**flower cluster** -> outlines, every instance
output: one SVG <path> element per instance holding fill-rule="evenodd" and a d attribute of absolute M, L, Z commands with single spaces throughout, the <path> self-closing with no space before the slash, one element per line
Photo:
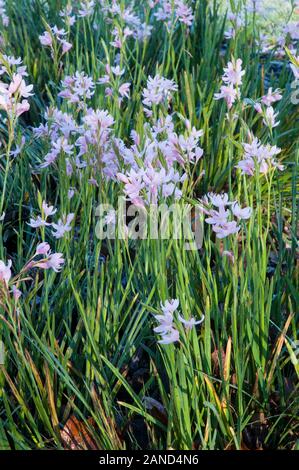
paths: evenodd
<path fill-rule="evenodd" d="M 16 58 L 13 56 L 8 56 L 4 54 L 0 56 L 0 75 L 8 74 L 10 77 L 14 74 L 20 75 L 24 77 L 28 76 L 27 69 L 26 65 L 22 65 L 22 61 L 21 57 Z"/>
<path fill-rule="evenodd" d="M 27 98 L 33 95 L 31 92 L 33 88 L 33 85 L 26 85 L 25 81 L 22 75 L 18 73 L 14 73 L 12 77 L 10 84 L 0 82 L 0 109 L 4 109 L 10 118 L 18 117 L 22 114 L 30 109 L 30 106 Z"/>
<path fill-rule="evenodd" d="M 107 21 L 116 25 L 112 30 L 113 40 L 109 43 L 117 49 L 121 49 L 126 43 L 127 39 L 131 37 L 139 41 L 143 41 L 150 37 L 152 29 L 152 26 L 143 21 L 134 11 L 134 2 L 130 2 L 130 5 L 126 6 L 115 0 L 99 0 L 101 7 L 101 11 Z"/>
<path fill-rule="evenodd" d="M 160 103 L 164 103 L 171 99 L 171 92 L 174 92 L 178 90 L 177 84 L 172 80 L 167 79 L 158 75 L 154 77 L 149 76 L 147 82 L 147 87 L 143 91 L 143 103 L 145 107 L 144 110 L 147 116 L 151 116 L 152 114 L 151 108 L 155 105 L 159 105 Z"/>
<path fill-rule="evenodd" d="M 94 92 L 95 85 L 91 77 L 87 76 L 84 72 L 80 72 L 76 71 L 74 75 L 70 76 L 66 76 L 61 83 L 62 87 L 62 91 L 57 95 L 72 103 L 80 104 L 82 108 L 85 104 L 85 101 L 93 96 Z"/>
<path fill-rule="evenodd" d="M 263 145 L 257 138 L 253 138 L 251 143 L 243 143 L 244 151 L 245 149 L 244 158 L 235 166 L 240 169 L 242 173 L 250 176 L 254 175 L 256 168 L 259 173 L 264 174 L 268 173 L 271 168 L 277 168 L 282 171 L 284 167 L 275 160 L 275 156 L 281 152 L 281 149 L 275 146 Z"/>
<path fill-rule="evenodd" d="M 40 41 L 41 45 L 46 47 L 50 47 L 52 58 L 54 55 L 54 49 L 59 47 L 60 51 L 59 52 L 61 58 L 65 54 L 72 48 L 72 43 L 68 42 L 66 38 L 68 34 L 64 29 L 60 29 L 55 25 L 54 27 L 50 27 L 39 36 Z"/>
<path fill-rule="evenodd" d="M 124 98 L 129 98 L 130 94 L 130 86 L 131 86 L 130 82 L 126 82 L 120 83 L 120 77 L 122 77 L 126 70 L 120 68 L 119 65 L 113 66 L 106 64 L 105 68 L 105 72 L 106 72 L 103 76 L 99 78 L 98 83 L 106 86 L 105 90 L 105 94 L 107 97 L 111 97 L 115 94 L 117 98 L 120 106 Z"/>
<path fill-rule="evenodd" d="M 70 225 L 74 218 L 74 214 L 71 213 L 61 219 L 56 223 L 52 222 L 52 223 L 48 222 L 48 218 L 56 213 L 58 211 L 53 206 L 49 206 L 44 200 L 42 206 L 42 215 L 35 218 L 37 219 L 31 218 L 28 224 L 30 226 L 33 228 L 37 228 L 41 227 L 52 226 L 54 230 L 52 233 L 53 236 L 58 239 L 63 237 L 67 232 L 71 231 L 71 225 Z"/>
<path fill-rule="evenodd" d="M 78 16 L 83 18 L 91 16 L 94 12 L 95 6 L 95 1 L 93 0 L 84 0 L 80 2 L 80 7 L 78 11 Z"/>
<path fill-rule="evenodd" d="M 119 148 L 120 155 L 123 159 L 125 165 L 129 167 L 126 172 L 119 172 L 117 176 L 119 180 L 125 184 L 124 189 L 125 194 L 133 204 L 140 205 L 157 204 L 160 199 L 171 197 L 179 199 L 182 193 L 178 186 L 184 182 L 187 177 L 186 171 L 179 172 L 177 166 L 187 170 L 191 164 L 196 164 L 203 154 L 203 150 L 198 144 L 199 140 L 202 135 L 202 131 L 190 126 L 189 120 L 185 122 L 186 126 L 186 133 L 178 135 L 174 130 L 174 124 L 170 115 L 168 115 L 164 118 L 159 118 L 151 127 L 147 122 L 144 126 L 144 140 L 134 129 L 131 134 L 134 144 L 129 148 L 122 144 Z"/>
<path fill-rule="evenodd" d="M 49 244 L 45 242 L 43 242 L 38 245 L 34 254 L 17 275 L 12 279 L 12 262 L 10 259 L 6 265 L 4 261 L 0 260 L 0 292 L 4 290 L 4 295 L 7 295 L 9 292 L 13 294 L 14 299 L 17 301 L 23 293 L 17 288 L 22 281 L 28 280 L 27 273 L 32 269 L 37 268 L 45 270 L 51 269 L 57 273 L 61 270 L 64 263 L 64 259 L 62 253 L 52 253 Z M 8 291 L 9 287 L 11 287 L 11 291 Z"/>
<path fill-rule="evenodd" d="M 192 8 L 188 6 L 187 2 L 183 0 L 173 0 L 175 1 L 167 0 L 149 0 L 149 6 L 153 9 L 156 5 L 158 6 L 157 10 L 154 15 L 158 21 L 162 21 L 166 23 L 168 27 L 171 27 L 173 23 L 178 22 L 177 21 L 185 25 L 189 28 L 192 26 L 194 19 Z"/>
<path fill-rule="evenodd" d="M 227 102 L 228 109 L 231 109 L 235 101 L 240 98 L 240 87 L 242 84 L 242 78 L 246 72 L 242 68 L 242 60 L 238 59 L 236 60 L 233 58 L 224 69 L 224 73 L 221 80 L 225 83 L 220 87 L 220 93 L 216 93 L 214 96 L 215 100 L 223 99 Z"/>
<path fill-rule="evenodd" d="M 174 320 L 174 312 L 178 309 L 179 303 L 179 299 L 172 299 L 170 300 L 166 300 L 164 304 L 161 302 L 162 315 L 155 315 L 155 319 L 159 322 L 158 326 L 154 328 L 154 332 L 159 334 L 162 338 L 157 343 L 164 344 L 170 344 L 179 341 L 179 332 L 175 325 Z M 189 320 L 184 318 L 178 313 L 178 320 L 183 324 L 187 331 L 203 322 L 204 316 L 198 322 L 192 316 Z"/>
<path fill-rule="evenodd" d="M 252 209 L 249 207 L 241 208 L 237 201 L 230 201 L 227 193 L 219 194 L 209 193 L 204 199 L 205 208 L 204 206 L 203 211 L 208 216 L 205 220 L 205 222 L 211 225 L 213 230 L 216 234 L 216 238 L 222 239 L 232 234 L 239 233 L 240 227 L 234 217 L 239 221 L 249 219 L 252 213 Z M 209 204 L 217 208 L 208 208 Z"/>
<path fill-rule="evenodd" d="M 74 25 L 76 21 L 76 18 L 74 14 L 73 15 L 73 10 L 72 5 L 69 4 L 65 6 L 64 10 L 62 10 L 59 12 L 59 16 L 61 17 L 65 24 L 67 28 L 68 28 Z"/>
<path fill-rule="evenodd" d="M 274 90 L 273 92 L 272 87 L 270 87 L 266 95 L 262 96 L 260 102 L 257 102 L 254 107 L 257 112 L 262 115 L 264 125 L 272 129 L 279 125 L 279 121 L 276 121 L 276 117 L 278 116 L 278 112 L 276 114 L 272 105 L 273 104 L 281 100 L 282 96 L 279 89 Z"/>
<path fill-rule="evenodd" d="M 5 0 L 0 0 L 0 15 L 2 22 L 3 26 L 7 27 L 9 24 L 9 17 L 7 15 L 6 9 Z"/>
<path fill-rule="evenodd" d="M 35 135 L 40 138 L 45 137 L 50 140 L 50 149 L 40 167 L 45 168 L 55 163 L 59 156 L 63 155 L 66 168 L 66 172 L 69 177 L 76 172 L 79 177 L 84 169 L 90 170 L 95 174 L 99 173 L 103 175 L 108 179 L 115 178 L 118 170 L 118 161 L 116 153 L 119 153 L 118 148 L 121 143 L 120 139 L 116 139 L 112 134 L 112 127 L 115 121 L 110 114 L 105 110 L 94 110 L 90 108 L 84 108 L 84 112 L 81 119 L 81 123 L 77 124 L 72 115 L 62 112 L 55 108 L 48 110 L 45 116 L 47 122 L 34 129 Z M 93 153 L 93 157 L 89 156 Z"/>

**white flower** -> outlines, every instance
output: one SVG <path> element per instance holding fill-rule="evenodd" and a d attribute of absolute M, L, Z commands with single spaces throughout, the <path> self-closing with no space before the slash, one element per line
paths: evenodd
<path fill-rule="evenodd" d="M 235 216 L 239 219 L 245 219 L 243 220 L 249 219 L 252 213 L 252 208 L 250 207 L 246 207 L 242 209 L 241 208 L 237 202 L 235 202 L 232 206 L 232 211 Z"/>
<path fill-rule="evenodd" d="M 12 265 L 12 263 L 10 259 L 7 264 L 6 266 L 3 261 L 0 260 L 0 282 L 3 281 L 4 281 L 5 285 L 7 286 L 12 274 L 10 269 Z"/>
<path fill-rule="evenodd" d="M 191 318 L 187 320 L 180 315 L 178 313 L 178 318 L 181 323 L 187 328 L 185 329 L 190 329 L 196 325 L 197 325 L 201 324 L 204 320 L 204 316 L 198 321 L 196 321 L 194 317 L 191 317 Z"/>
<path fill-rule="evenodd" d="M 276 121 L 276 117 L 278 116 L 278 113 L 275 113 L 273 107 L 271 106 L 269 106 L 266 111 L 265 116 L 263 120 L 263 122 L 267 127 L 271 128 L 271 129 L 276 127 L 279 125 L 280 121 Z"/>
<path fill-rule="evenodd" d="M 52 223 L 52 227 L 54 228 L 54 231 L 52 231 L 53 236 L 57 239 L 61 238 L 66 234 L 64 233 L 70 232 L 72 228 L 70 224 L 74 218 L 74 215 L 75 214 L 71 213 L 67 215 L 65 220 L 59 219 L 58 223 Z"/>

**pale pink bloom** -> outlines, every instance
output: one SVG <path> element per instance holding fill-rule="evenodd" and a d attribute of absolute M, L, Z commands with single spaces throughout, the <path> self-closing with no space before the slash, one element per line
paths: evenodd
<path fill-rule="evenodd" d="M 221 225 L 226 223 L 229 215 L 230 214 L 229 210 L 225 210 L 224 207 L 225 206 L 221 206 L 220 205 L 218 213 L 216 210 L 211 210 L 209 213 L 210 215 L 211 216 L 206 219 L 205 220 L 206 223 L 211 224 Z"/>
<path fill-rule="evenodd" d="M 160 322 L 160 325 L 154 328 L 154 332 L 161 334 L 165 334 L 173 328 L 173 315 L 171 314 L 165 314 L 163 315 L 157 315 L 155 316 L 156 320 Z"/>
<path fill-rule="evenodd" d="M 33 90 L 33 85 L 29 85 L 27 86 L 21 74 L 13 74 L 13 79 L 9 86 L 8 90 L 10 94 L 14 94 L 14 93 L 18 92 L 21 97 L 28 98 L 29 96 L 33 96 L 33 93 L 29 93 Z"/>
<path fill-rule="evenodd" d="M 192 328 L 197 325 L 201 324 L 204 320 L 204 316 L 198 321 L 196 321 L 194 317 L 191 317 L 191 318 L 187 320 L 184 318 L 179 314 L 178 313 L 178 318 L 180 322 L 184 325 L 187 330 L 191 329 Z"/>
<path fill-rule="evenodd" d="M 214 95 L 214 99 L 217 100 L 223 99 L 227 102 L 228 109 L 231 109 L 238 95 L 237 91 L 231 83 L 230 85 L 226 86 L 225 85 L 221 86 L 220 91 L 220 93 L 215 93 Z"/>
<path fill-rule="evenodd" d="M 111 127 L 114 123 L 114 120 L 112 116 L 105 110 L 99 110 L 99 109 L 95 111 L 93 110 L 88 110 L 88 113 L 83 119 L 85 123 L 86 124 L 95 130 L 99 129 L 103 130 L 107 130 L 111 128 Z"/>
<path fill-rule="evenodd" d="M 43 33 L 44 34 L 39 36 L 40 41 L 43 46 L 52 46 L 52 38 L 51 34 L 47 31 L 46 31 Z"/>
<path fill-rule="evenodd" d="M 262 97 L 262 101 L 266 106 L 270 106 L 274 103 L 281 100 L 282 99 L 282 95 L 280 94 L 278 89 L 273 92 L 271 86 L 268 90 L 267 94 Z"/>
<path fill-rule="evenodd" d="M 183 0 L 175 0 L 175 6 L 176 8 L 175 13 L 177 17 L 180 22 L 185 24 L 189 27 L 193 24 L 194 16 L 192 10 L 189 6 L 185 4 Z"/>
<path fill-rule="evenodd" d="M 213 225 L 213 230 L 216 234 L 217 238 L 221 239 L 226 237 L 230 235 L 238 232 L 240 228 L 237 224 L 236 221 L 232 221 L 230 222 L 225 222 L 227 223 L 220 225 L 222 226 L 217 225 Z"/>
<path fill-rule="evenodd" d="M 59 272 L 62 268 L 63 263 L 64 265 L 64 260 L 63 255 L 62 253 L 54 253 L 50 255 L 47 261 L 47 267 L 52 269 L 56 272 Z"/>
<path fill-rule="evenodd" d="M 275 113 L 273 108 L 272 106 L 268 106 L 265 115 L 263 122 L 267 127 L 271 128 L 271 129 L 276 127 L 279 125 L 280 121 L 276 121 L 276 117 L 278 116 L 278 113 Z"/>
<path fill-rule="evenodd" d="M 16 116 L 18 117 L 24 113 L 25 112 L 27 112 L 30 108 L 30 106 L 27 100 L 23 100 L 21 103 L 17 103 L 16 110 Z"/>
<path fill-rule="evenodd" d="M 224 68 L 224 72 L 225 72 L 222 78 L 224 82 L 230 85 L 236 86 L 240 86 L 242 83 L 242 78 L 245 74 L 245 72 L 242 68 L 242 60 L 240 59 L 235 60 L 233 59 L 232 61 L 228 63 L 226 68 Z"/>
<path fill-rule="evenodd" d="M 235 217 L 239 218 L 237 219 L 241 219 L 245 220 L 250 218 L 252 214 L 252 208 L 250 207 L 246 207 L 242 209 L 236 201 L 232 206 L 232 211 Z"/>
<path fill-rule="evenodd" d="M 42 242 L 37 246 L 35 255 L 33 256 L 42 255 L 48 255 L 50 251 L 50 245 L 46 242 Z"/>
<path fill-rule="evenodd" d="M 172 91 L 177 91 L 178 87 L 173 80 L 170 80 L 160 76 L 161 75 L 156 75 L 153 79 L 150 75 L 147 81 L 147 88 L 144 89 L 142 94 L 143 96 L 143 104 L 150 108 L 154 105 L 158 105 L 159 104 L 170 97 Z"/>
<path fill-rule="evenodd" d="M 66 216 L 66 218 L 60 219 L 59 220 L 57 224 L 56 223 L 52 223 L 52 227 L 54 228 L 54 231 L 52 231 L 53 236 L 57 239 L 61 238 L 66 234 L 64 233 L 70 232 L 72 228 L 71 225 L 70 225 L 74 218 L 74 215 L 75 214 L 71 213 Z"/>
<path fill-rule="evenodd" d="M 175 342 L 179 340 L 179 332 L 177 331 L 173 322 L 173 315 L 174 311 L 178 308 L 179 303 L 178 299 L 167 300 L 164 304 L 161 301 L 161 307 L 163 314 L 161 315 L 156 315 L 155 318 L 160 324 L 154 328 L 154 331 L 162 336 L 162 339 L 158 341 L 161 344 L 169 344 Z"/>
<path fill-rule="evenodd" d="M 51 225 L 51 224 L 46 222 L 41 216 L 37 216 L 37 218 L 36 219 L 32 218 L 30 218 L 30 220 L 28 224 L 30 226 L 33 228 L 36 228 L 43 227 Z"/>
<path fill-rule="evenodd" d="M 115 225 L 116 223 L 116 211 L 113 209 L 111 209 L 107 214 L 104 219 L 105 224 L 110 225 Z"/>
<path fill-rule="evenodd" d="M 7 287 L 8 284 L 12 274 L 11 271 L 12 262 L 13 261 L 9 260 L 6 266 L 3 261 L 0 260 L 0 281 L 4 282 Z"/>
<path fill-rule="evenodd" d="M 124 69 L 120 69 L 119 65 L 118 65 L 115 67 L 112 66 L 111 69 L 112 73 L 117 76 L 121 76 L 123 75 L 125 71 Z"/>
<path fill-rule="evenodd" d="M 113 89 L 110 87 L 106 87 L 105 90 L 105 96 L 109 97 L 113 96 Z"/>
<path fill-rule="evenodd" d="M 129 98 L 130 88 L 130 83 L 123 83 L 119 88 L 119 93 L 121 97 L 125 97 Z"/>
<path fill-rule="evenodd" d="M 109 75 L 105 74 L 104 76 L 99 78 L 97 82 L 98 84 L 103 85 L 101 84 L 106 84 L 110 82 L 110 78 Z"/>
<path fill-rule="evenodd" d="M 42 207 L 43 211 L 46 219 L 50 216 L 55 214 L 57 211 L 57 209 L 54 209 L 54 206 L 48 206 L 48 204 L 44 201 L 43 200 Z"/>
<path fill-rule="evenodd" d="M 255 109 L 257 113 L 262 114 L 263 112 L 263 111 L 262 107 L 260 103 L 256 103 L 254 106 L 254 110 Z"/>
<path fill-rule="evenodd" d="M 252 157 L 249 157 L 245 159 L 240 161 L 235 167 L 241 169 L 241 174 L 246 174 L 250 176 L 252 176 L 254 175 L 255 167 L 255 163 Z"/>
<path fill-rule="evenodd" d="M 163 311 L 164 315 L 170 314 L 173 315 L 174 311 L 176 311 L 179 305 L 179 300 L 177 299 L 169 299 L 171 300 L 166 300 L 164 304 L 161 302 L 161 310 Z"/>
<path fill-rule="evenodd" d="M 52 254 L 47 254 L 48 257 L 40 260 L 41 261 L 36 262 L 32 262 L 26 267 L 31 268 L 35 267 L 47 270 L 48 269 L 52 269 L 56 272 L 59 272 L 62 268 L 63 263 L 64 265 L 64 260 L 62 257 L 62 253 L 54 253 Z"/>
<path fill-rule="evenodd" d="M 11 95 L 15 93 L 17 91 L 21 84 L 22 80 L 23 79 L 21 75 L 17 74 L 15 74 L 14 73 L 13 78 L 9 86 L 8 91 Z"/>
<path fill-rule="evenodd" d="M 12 287 L 12 290 L 13 296 L 16 301 L 21 297 L 22 293 L 14 284 Z"/>
<path fill-rule="evenodd" d="M 63 40 L 61 41 L 62 47 L 62 54 L 64 54 L 68 52 L 72 47 L 72 44 L 69 42 L 65 40 Z"/>
<path fill-rule="evenodd" d="M 222 253 L 222 257 L 228 257 L 232 264 L 234 264 L 235 258 L 232 252 L 227 250 L 224 250 Z"/>
<path fill-rule="evenodd" d="M 229 202 L 229 197 L 227 193 L 218 194 L 212 193 L 208 193 L 208 196 L 211 203 L 215 206 L 220 208 L 231 204 L 231 202 Z"/>
<path fill-rule="evenodd" d="M 179 332 L 175 328 L 171 328 L 167 333 L 163 335 L 161 340 L 158 341 L 159 344 L 165 344 L 165 345 L 173 343 L 179 341 Z"/>
<path fill-rule="evenodd" d="M 70 201 L 73 197 L 75 193 L 75 189 L 74 188 L 70 188 L 68 191 L 68 198 Z"/>
<path fill-rule="evenodd" d="M 85 0 L 80 3 L 80 8 L 78 11 L 78 16 L 81 17 L 87 17 L 92 15 L 94 11 L 95 5 L 95 4 L 94 0 Z"/>

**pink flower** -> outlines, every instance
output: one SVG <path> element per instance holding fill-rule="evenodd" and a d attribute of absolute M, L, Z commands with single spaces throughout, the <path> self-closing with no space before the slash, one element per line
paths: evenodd
<path fill-rule="evenodd" d="M 13 74 L 13 79 L 9 86 L 8 91 L 11 94 L 18 92 L 21 97 L 28 98 L 29 96 L 33 96 L 33 93 L 30 93 L 33 88 L 33 85 L 29 85 L 27 86 L 21 74 Z"/>
<path fill-rule="evenodd" d="M 216 237 L 220 239 L 224 238 L 230 235 L 238 232 L 240 228 L 237 224 L 236 221 L 230 221 L 232 222 L 227 222 L 221 225 L 222 226 L 216 225 L 213 226 L 213 230 L 216 234 Z"/>
<path fill-rule="evenodd" d="M 39 36 L 40 41 L 43 46 L 52 46 L 52 38 L 51 34 L 47 31 L 46 31 L 43 33 L 44 34 Z"/>
<path fill-rule="evenodd" d="M 162 301 L 161 303 L 161 308 L 165 316 L 169 314 L 173 315 L 174 311 L 176 311 L 179 305 L 179 300 L 177 299 L 173 299 L 169 300 L 166 300 L 163 306 Z"/>
<path fill-rule="evenodd" d="M 281 100 L 282 99 L 282 95 L 280 94 L 278 89 L 273 92 L 271 86 L 268 90 L 267 94 L 262 97 L 262 102 L 267 106 L 271 106 L 273 102 L 274 103 Z"/>
<path fill-rule="evenodd" d="M 252 214 L 252 208 L 248 207 L 246 207 L 242 209 L 241 208 L 237 202 L 235 202 L 232 206 L 232 211 L 235 217 L 236 217 L 239 219 L 243 219 L 245 220 L 250 218 Z"/>
<path fill-rule="evenodd" d="M 130 83 L 123 83 L 119 88 L 119 93 L 121 97 L 125 97 L 129 98 Z"/>
<path fill-rule="evenodd" d="M 21 297 L 22 293 L 14 284 L 12 287 L 12 290 L 13 296 L 16 301 Z"/>
<path fill-rule="evenodd" d="M 215 206 L 220 208 L 231 204 L 231 202 L 229 202 L 229 198 L 227 193 L 218 194 L 212 193 L 208 193 L 208 197 L 209 197 L 211 203 Z"/>
<path fill-rule="evenodd" d="M 50 216 L 55 214 L 57 211 L 57 209 L 54 209 L 54 206 L 48 206 L 46 202 L 44 201 L 43 200 L 42 207 L 43 211 L 46 219 Z"/>
<path fill-rule="evenodd" d="M 53 236 L 57 239 L 61 238 L 66 234 L 64 233 L 70 232 L 72 228 L 71 225 L 70 225 L 74 218 L 74 215 L 75 214 L 71 213 L 66 216 L 65 220 L 60 219 L 56 225 L 56 223 L 52 223 L 52 227 L 54 228 L 54 231 L 52 231 Z"/>
<path fill-rule="evenodd" d="M 65 40 L 63 40 L 61 41 L 62 47 L 62 54 L 64 54 L 68 52 L 72 47 L 72 44 Z"/>
<path fill-rule="evenodd" d="M 194 317 L 191 317 L 191 318 L 187 320 L 180 315 L 178 313 L 178 318 L 180 322 L 184 325 L 187 330 L 191 329 L 192 328 L 197 325 L 201 324 L 204 320 L 204 316 L 198 321 L 196 321 Z"/>
<path fill-rule="evenodd" d="M 41 243 L 37 246 L 35 255 L 33 256 L 40 255 L 48 255 L 50 251 L 50 245 L 46 242 L 42 242 L 44 243 Z"/>
<path fill-rule="evenodd" d="M 179 341 L 179 332 L 175 328 L 171 328 L 167 333 L 163 335 L 161 340 L 158 341 L 159 344 L 165 344 L 165 345 L 173 343 Z"/>
<path fill-rule="evenodd" d="M 256 103 L 254 106 L 254 110 L 255 109 L 257 113 L 262 114 L 263 110 L 261 105 L 260 103 Z"/>
<path fill-rule="evenodd" d="M 7 264 L 6 266 L 3 261 L 0 260 L 0 282 L 2 281 L 7 286 L 11 277 L 12 273 L 10 267 L 11 269 L 12 263 L 10 259 Z"/>
<path fill-rule="evenodd" d="M 175 6 L 176 8 L 175 13 L 178 19 L 181 23 L 183 23 L 189 27 L 193 24 L 194 16 L 191 8 L 186 5 L 183 0 L 175 0 Z"/>
<path fill-rule="evenodd" d="M 173 80 L 170 80 L 160 76 L 161 75 L 156 75 L 153 79 L 150 75 L 147 81 L 147 87 L 143 91 L 143 104 L 150 108 L 154 105 L 158 105 L 159 104 L 171 96 L 171 91 L 177 91 L 178 87 Z"/>
<path fill-rule="evenodd" d="M 222 253 L 222 257 L 227 257 L 230 261 L 233 265 L 235 260 L 233 253 L 230 251 L 224 250 Z"/>
<path fill-rule="evenodd" d="M 52 269 L 56 272 L 58 272 L 62 269 L 62 265 L 63 265 L 65 260 L 64 260 L 62 256 L 63 256 L 62 253 L 54 253 L 50 255 L 47 261 L 47 268 L 51 268 Z"/>
<path fill-rule="evenodd" d="M 161 324 L 153 329 L 154 331 L 162 336 L 162 339 L 157 342 L 163 344 L 169 344 L 175 342 L 179 340 L 179 333 L 175 327 L 173 320 L 173 315 L 174 311 L 178 308 L 179 303 L 178 299 L 173 299 L 165 301 L 164 306 L 161 302 L 161 307 L 163 314 L 155 316 L 156 320 Z"/>
<path fill-rule="evenodd" d="M 17 104 L 16 109 L 16 116 L 18 117 L 24 113 L 25 112 L 26 112 L 30 109 L 30 105 L 27 100 L 23 100 L 22 102 Z"/>
<path fill-rule="evenodd" d="M 45 222 L 47 221 L 40 217 L 42 216 L 37 216 L 37 218 L 36 219 L 32 218 L 30 218 L 30 220 L 28 224 L 30 226 L 33 228 L 36 228 L 43 227 L 51 225 L 52 224 Z"/>
<path fill-rule="evenodd" d="M 222 78 L 224 82 L 230 85 L 235 86 L 240 86 L 242 83 L 242 78 L 245 74 L 245 72 L 242 68 L 242 60 L 238 58 L 235 62 L 234 58 L 232 61 L 228 63 L 226 68 L 224 68 L 224 72 L 225 72 Z"/>
<path fill-rule="evenodd" d="M 215 93 L 214 95 L 214 99 L 217 100 L 223 99 L 227 102 L 228 109 L 231 109 L 238 95 L 237 91 L 231 83 L 230 85 L 226 86 L 221 86 L 220 91 L 220 93 Z"/>
<path fill-rule="evenodd" d="M 263 122 L 267 127 L 271 128 L 271 129 L 276 127 L 279 125 L 280 121 L 276 121 L 276 117 L 278 116 L 278 113 L 275 113 L 273 107 L 271 106 L 269 106 L 266 111 L 265 116 L 263 120 Z"/>
<path fill-rule="evenodd" d="M 224 206 L 220 206 L 218 212 L 214 210 L 211 210 L 210 213 L 210 217 L 209 217 L 206 219 L 205 220 L 206 223 L 211 224 L 221 225 L 226 223 L 230 212 L 229 211 L 224 209 Z"/>

